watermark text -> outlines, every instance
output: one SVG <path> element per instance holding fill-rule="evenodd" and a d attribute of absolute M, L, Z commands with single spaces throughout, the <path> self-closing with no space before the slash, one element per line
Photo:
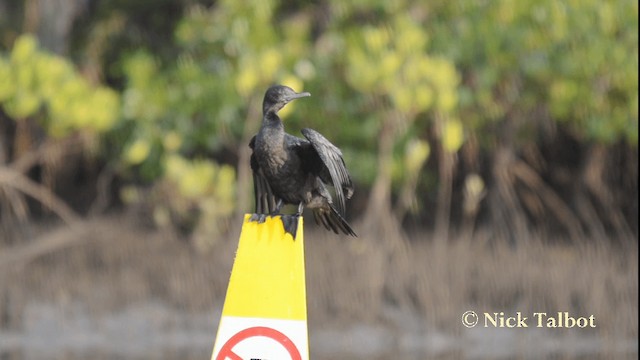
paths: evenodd
<path fill-rule="evenodd" d="M 594 315 L 578 316 L 573 315 L 568 312 L 557 312 L 553 313 L 541 312 L 534 312 L 526 315 L 522 312 L 518 312 L 507 314 L 504 312 L 485 312 L 478 315 L 475 311 L 469 310 L 462 314 L 462 321 L 463 325 L 469 328 L 479 326 L 487 328 L 527 328 L 531 327 L 544 328 L 597 328 L 596 319 Z"/>

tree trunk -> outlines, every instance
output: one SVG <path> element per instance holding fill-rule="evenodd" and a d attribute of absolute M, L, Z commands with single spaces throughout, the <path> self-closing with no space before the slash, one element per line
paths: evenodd
<path fill-rule="evenodd" d="M 72 28 L 74 20 L 80 13 L 86 1 L 82 0 L 27 0 L 25 4 L 25 15 L 24 28 L 25 32 L 37 33 L 39 39 L 42 46 L 47 49 L 58 54 L 65 54 L 68 49 L 68 36 Z"/>
<path fill-rule="evenodd" d="M 441 244 L 447 242 L 449 235 L 452 190 L 453 184 L 453 179 L 456 161 L 456 154 L 448 152 L 442 145 L 442 140 L 439 143 L 439 161 L 438 165 L 439 175 L 439 184 L 437 198 L 434 235 L 437 242 Z M 436 130 L 439 139 L 441 139 L 443 123 L 442 115 L 436 115 L 435 122 Z"/>
<path fill-rule="evenodd" d="M 394 124 L 397 114 L 394 112 L 389 112 L 383 120 L 382 127 L 379 136 L 379 143 L 377 161 L 377 175 L 372 188 L 369 202 L 364 220 L 367 229 L 373 229 L 374 233 L 378 232 L 380 226 L 385 227 L 395 220 L 392 214 L 391 196 L 393 155 L 393 148 L 395 141 L 395 128 Z"/>
<path fill-rule="evenodd" d="M 615 195 L 607 183 L 604 177 L 609 170 L 610 163 L 609 162 L 607 148 L 601 144 L 595 144 L 590 147 L 583 165 L 580 178 L 582 183 L 581 190 L 578 196 L 584 206 L 591 211 L 582 213 L 583 218 L 587 224 L 591 227 L 591 232 L 600 237 L 607 237 L 605 225 L 609 225 L 618 238 L 633 238 L 633 233 L 623 214 L 620 210 L 620 206 L 615 203 Z M 598 216 L 598 209 L 602 215 Z"/>
<path fill-rule="evenodd" d="M 489 204 L 492 217 L 492 227 L 498 237 L 508 241 L 510 244 L 515 245 L 520 241 L 528 239 L 529 233 L 526 217 L 518 199 L 515 189 L 514 177 L 510 169 L 513 165 L 515 156 L 513 150 L 501 144 L 494 152 L 492 168 L 492 177 L 493 182 L 492 189 L 489 194 Z"/>
<path fill-rule="evenodd" d="M 372 294 L 373 298 L 381 299 L 385 298 L 401 307 L 411 306 L 411 300 L 408 295 L 413 285 L 408 279 L 412 279 L 414 270 L 409 260 L 409 244 L 398 220 L 393 214 L 391 196 L 393 156 L 393 148 L 396 141 L 397 133 L 396 129 L 400 114 L 394 111 L 389 111 L 385 116 L 379 136 L 378 159 L 378 172 L 372 190 L 368 207 L 361 226 L 363 230 L 362 237 L 367 240 L 360 240 L 372 259 L 380 259 L 379 263 L 367 269 L 371 279 L 384 279 L 382 284 L 374 282 L 370 284 L 376 293 Z M 398 279 L 388 277 L 395 273 L 408 274 Z M 388 268 L 394 268 L 393 272 L 387 271 Z"/>

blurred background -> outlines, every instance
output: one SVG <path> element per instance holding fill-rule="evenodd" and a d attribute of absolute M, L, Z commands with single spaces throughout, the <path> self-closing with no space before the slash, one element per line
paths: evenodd
<path fill-rule="evenodd" d="M 0 359 L 209 359 L 244 213 L 254 209 L 248 142 L 260 127 L 262 98 L 267 87 L 278 82 L 313 96 L 289 105 L 282 114 L 288 131 L 296 135 L 303 126 L 316 129 L 341 148 L 357 187 L 346 213 L 360 238 L 346 238 L 328 233 L 308 220 L 305 228 L 311 357 L 317 359 L 457 359 L 461 358 L 636 359 L 638 354 L 638 2 L 630 0 L 358 1 L 229 0 L 0 0 Z M 567 311 L 576 316 L 595 315 L 596 329 L 466 329 L 459 320 L 466 310 L 505 314 Z"/>

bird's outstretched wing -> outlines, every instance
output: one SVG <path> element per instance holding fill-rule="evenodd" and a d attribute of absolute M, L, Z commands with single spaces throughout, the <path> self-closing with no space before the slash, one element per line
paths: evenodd
<path fill-rule="evenodd" d="M 306 128 L 301 131 L 304 136 L 309 142 L 321 161 L 321 163 L 317 170 L 320 177 L 324 182 L 330 181 L 335 189 L 337 203 L 340 214 L 344 216 L 345 212 L 345 195 L 348 200 L 353 195 L 353 184 L 343 159 L 341 150 L 335 146 L 319 133 L 312 129 Z"/>
<path fill-rule="evenodd" d="M 256 213 L 259 214 L 271 214 L 276 209 L 276 205 L 279 200 L 274 194 L 262 170 L 259 166 L 254 153 L 251 154 L 250 163 L 253 175 L 254 190 Z M 254 150 L 255 140 L 255 135 L 251 140 L 249 145 L 252 150 Z"/>

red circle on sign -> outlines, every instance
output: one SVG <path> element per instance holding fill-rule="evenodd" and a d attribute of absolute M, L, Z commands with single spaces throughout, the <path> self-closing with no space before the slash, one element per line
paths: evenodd
<path fill-rule="evenodd" d="M 252 337 L 257 337 L 259 336 L 271 338 L 283 346 L 290 355 L 292 360 L 302 360 L 300 353 L 293 342 L 286 335 L 279 331 L 268 327 L 251 327 L 253 328 L 248 328 L 241 331 L 232 336 L 222 347 L 217 355 L 216 360 L 223 360 L 227 359 L 236 360 L 241 360 L 243 359 L 232 351 L 233 347 L 242 341 Z"/>

